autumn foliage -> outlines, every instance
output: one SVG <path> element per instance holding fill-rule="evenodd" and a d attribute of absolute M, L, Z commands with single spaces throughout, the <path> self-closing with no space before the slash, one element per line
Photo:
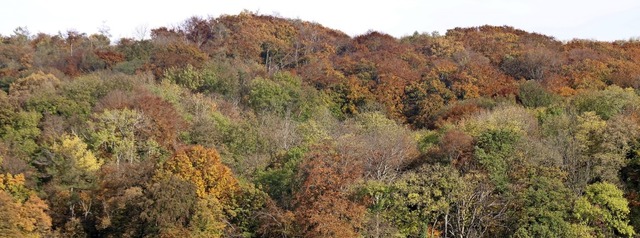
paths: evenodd
<path fill-rule="evenodd" d="M 373 30 L 353 37 L 320 24 L 244 11 L 240 14 L 206 18 L 192 17 L 173 27 L 150 29 L 150 37 L 111 39 L 103 32 L 96 35 L 67 30 L 56 35 L 34 34 L 20 27 L 11 36 L 0 36 L 0 237 L 635 237 L 640 225 L 640 42 L 636 39 L 607 42 L 578 39 L 562 42 L 555 38 L 506 26 L 485 26 L 449 29 L 446 33 L 417 33 L 399 38 Z"/>

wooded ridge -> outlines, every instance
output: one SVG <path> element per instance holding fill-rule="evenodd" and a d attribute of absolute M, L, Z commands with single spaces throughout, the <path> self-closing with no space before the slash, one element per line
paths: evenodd
<path fill-rule="evenodd" d="M 111 43 L 107 33 L 91 34 L 69 31 L 57 35 L 33 34 L 19 27 L 12 36 L 0 36 L 0 215 L 0 237 L 635 237 L 640 222 L 640 40 L 606 42 L 576 39 L 567 42 L 505 26 L 486 26 L 450 29 L 444 34 L 418 33 L 400 38 L 374 31 L 354 37 L 310 22 L 245 12 L 213 18 L 192 17 L 176 27 L 151 29 L 151 38 L 124 38 Z"/>

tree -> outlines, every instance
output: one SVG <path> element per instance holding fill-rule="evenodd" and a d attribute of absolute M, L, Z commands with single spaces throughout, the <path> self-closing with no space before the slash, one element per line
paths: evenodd
<path fill-rule="evenodd" d="M 51 218 L 47 215 L 48 207 L 46 203 L 35 194 L 35 191 L 25 187 L 25 179 L 23 174 L 14 175 L 8 174 L 0 174 L 0 211 L 3 215 L 0 219 L 0 236 L 7 237 L 49 237 L 51 226 Z"/>
<path fill-rule="evenodd" d="M 515 151 L 516 144 L 520 139 L 519 135 L 507 130 L 490 130 L 480 135 L 478 139 L 475 151 L 475 157 L 482 166 L 483 168 L 487 170 L 489 177 L 495 185 L 498 191 L 505 192 L 507 191 L 508 184 L 510 183 L 509 172 L 513 158 L 513 154 Z"/>
<path fill-rule="evenodd" d="M 257 178 L 258 183 L 263 186 L 262 190 L 269 194 L 269 197 L 275 201 L 279 207 L 287 209 L 293 208 L 294 193 L 298 186 L 299 181 L 297 179 L 298 169 L 306 150 L 299 148 L 293 148 L 285 152 L 278 154 L 263 172 L 258 173 Z"/>
<path fill-rule="evenodd" d="M 162 146 L 166 151 L 175 151 L 178 147 L 179 142 L 178 141 L 179 134 L 185 127 L 186 123 L 182 120 L 182 116 L 178 112 L 172 104 L 157 96 L 156 96 L 145 90 L 140 90 L 130 103 L 134 103 L 131 107 L 139 110 L 143 116 L 142 120 L 144 125 L 140 127 L 140 131 L 139 132 L 141 137 L 155 142 Z"/>
<path fill-rule="evenodd" d="M 406 86 L 403 98 L 403 113 L 409 123 L 417 128 L 429 127 L 433 129 L 436 116 L 443 107 L 448 103 L 455 100 L 455 96 L 453 92 L 446 87 L 446 85 L 437 79 L 433 78 L 429 78 L 417 84 Z"/>
<path fill-rule="evenodd" d="M 192 237 L 223 237 L 227 223 L 223 209 L 220 201 L 214 197 L 209 196 L 203 199 L 198 199 L 195 207 L 195 211 L 191 217 L 188 228 L 189 228 Z"/>
<path fill-rule="evenodd" d="M 189 231 L 187 228 L 192 220 L 194 214 L 207 212 L 214 207 L 203 207 L 199 206 L 196 194 L 196 189 L 194 184 L 177 176 L 173 175 L 162 179 L 150 185 L 145 191 L 146 199 L 141 211 L 140 217 L 145 223 L 144 233 L 148 235 L 156 235 L 160 237 L 173 237 L 177 235 L 189 235 Z M 217 224 L 220 226 L 225 224 Z"/>
<path fill-rule="evenodd" d="M 607 121 L 603 120 L 594 112 L 586 112 L 576 118 L 578 119 L 574 136 L 577 143 L 577 147 L 581 153 L 576 165 L 578 170 L 570 174 L 572 179 L 573 184 L 581 188 L 594 181 L 604 181 L 614 183 L 619 183 L 618 171 L 627 163 L 627 155 L 631 149 L 630 144 L 633 138 L 637 138 L 637 124 L 626 119 L 622 116 L 617 116 Z"/>
<path fill-rule="evenodd" d="M 156 79 L 160 79 L 168 69 L 173 67 L 178 68 L 183 68 L 191 65 L 199 69 L 208 58 L 207 54 L 203 53 L 195 45 L 179 41 L 174 41 L 163 44 L 161 44 L 152 51 L 150 60 L 153 65 L 153 72 Z"/>
<path fill-rule="evenodd" d="M 516 197 L 510 200 L 514 202 L 511 215 L 515 218 L 514 225 L 512 230 L 514 237 L 574 237 L 573 230 L 579 227 L 571 223 L 570 214 L 571 204 L 575 200 L 574 196 L 562 182 L 561 177 L 562 173 L 556 169 L 540 167 L 536 165 L 531 165 L 523 164 L 526 168 L 522 168 L 524 175 L 517 174 L 514 183 L 514 187 L 520 187 L 514 193 Z"/>
<path fill-rule="evenodd" d="M 637 105 L 640 101 L 640 97 L 630 88 L 624 89 L 614 85 L 608 87 L 604 90 L 594 91 L 584 93 L 575 97 L 572 102 L 573 104 L 579 112 L 585 112 L 592 111 L 605 120 L 607 120 L 620 113 L 625 109 Z"/>
<path fill-rule="evenodd" d="M 332 148 L 325 144 L 313 148 L 306 156 L 304 162 L 300 164 L 299 173 L 301 184 L 299 189 L 295 196 L 296 207 L 294 213 L 300 227 L 303 236 L 318 237 L 357 237 L 362 225 L 365 210 L 364 206 L 352 201 L 350 197 L 350 186 L 359 176 L 359 165 L 350 164 L 346 157 L 341 156 Z"/>
<path fill-rule="evenodd" d="M 155 203 L 151 200 L 152 198 L 165 199 L 173 192 L 179 192 L 183 195 L 189 195 L 195 197 L 195 190 L 191 184 L 174 179 L 173 181 L 159 179 L 154 181 L 157 161 L 147 160 L 139 162 L 117 164 L 111 163 L 104 164 L 98 172 L 98 187 L 93 191 L 95 205 L 89 217 L 81 219 L 82 221 L 93 226 L 95 230 L 88 229 L 90 236 L 99 234 L 118 237 L 153 235 L 157 235 L 160 228 L 153 218 L 164 216 L 156 214 L 151 214 L 151 211 L 165 210 L 169 213 L 180 209 L 171 210 L 171 208 L 154 207 Z M 176 189 L 176 191 L 162 191 L 165 187 Z M 182 199 L 187 203 L 189 196 L 174 199 Z M 65 215 L 64 211 L 56 211 L 56 214 Z M 65 205 L 69 203 L 63 199 L 61 202 Z M 49 200 L 56 201 L 58 196 Z M 66 219 L 66 216 L 58 219 L 61 220 Z M 72 216 L 66 213 L 67 217 Z M 163 224 L 172 224 L 168 222 Z M 167 194 L 159 194 L 165 192 Z"/>
<path fill-rule="evenodd" d="M 195 188 L 195 193 L 198 199 L 195 208 L 197 212 L 192 217 L 190 228 L 196 236 L 222 236 L 224 229 L 230 228 L 227 224 L 231 225 L 230 221 L 238 215 L 238 211 L 233 210 L 241 206 L 250 205 L 248 204 L 236 204 L 237 200 L 241 199 L 242 191 L 237 180 L 232 174 L 230 169 L 221 163 L 219 153 L 214 149 L 208 149 L 198 145 L 184 148 L 176 152 L 176 154 L 162 165 L 162 169 L 158 176 L 162 177 L 171 176 L 175 176 L 184 180 L 192 184 Z"/>
<path fill-rule="evenodd" d="M 24 76 L 34 65 L 34 49 L 29 44 L 30 35 L 25 28 L 17 28 L 12 37 L 2 37 L 0 45 L 0 87 L 6 92 L 12 81 Z"/>
<path fill-rule="evenodd" d="M 52 90 L 59 86 L 60 82 L 58 78 L 51 74 L 46 74 L 40 71 L 23 78 L 21 78 L 12 83 L 9 89 L 9 93 L 11 97 L 17 99 L 19 103 L 24 103 L 27 98 L 31 97 L 33 93 L 48 90 Z"/>
<path fill-rule="evenodd" d="M 447 167 L 439 165 L 425 165 L 417 170 L 405 174 L 392 185 L 390 199 L 392 204 L 386 211 L 385 217 L 390 220 L 392 224 L 396 225 L 398 230 L 403 236 L 418 237 L 436 237 L 443 233 L 448 234 L 447 228 L 450 226 L 450 220 L 449 211 L 451 208 L 451 203 L 456 200 L 457 192 L 462 182 L 457 172 L 451 167 Z"/>
<path fill-rule="evenodd" d="M 51 160 L 52 164 L 48 172 L 52 174 L 54 182 L 58 185 L 71 188 L 86 189 L 91 187 L 95 181 L 96 177 L 96 171 L 99 169 L 103 162 L 95 157 L 93 153 L 87 149 L 87 145 L 76 135 L 63 135 L 59 142 L 56 142 L 50 149 L 52 156 Z"/>
<path fill-rule="evenodd" d="M 501 68 L 508 74 L 517 79 L 523 78 L 527 80 L 543 80 L 550 75 L 551 72 L 559 68 L 561 58 L 557 55 L 557 51 L 552 51 L 548 48 L 537 47 L 530 49 L 526 49 L 524 53 L 516 56 L 508 56 L 502 60 Z"/>
<path fill-rule="evenodd" d="M 447 217 L 444 227 L 438 229 L 442 231 L 448 231 L 444 236 L 461 237 L 472 237 L 499 236 L 505 227 L 501 226 L 512 218 L 508 216 L 509 204 L 509 200 L 503 196 L 496 193 L 496 188 L 485 174 L 476 171 L 472 171 L 461 176 L 462 183 L 460 183 L 458 189 L 453 192 L 454 198 L 446 215 Z"/>
<path fill-rule="evenodd" d="M 196 192 L 199 198 L 203 198 L 211 196 L 225 203 L 229 202 L 238 189 L 238 183 L 231 172 L 231 170 L 221 162 L 218 152 L 214 149 L 209 149 L 196 145 L 179 150 L 176 154 L 163 165 L 163 170 L 171 173 L 183 179 L 192 183 L 196 186 Z"/>
<path fill-rule="evenodd" d="M 481 112 L 459 123 L 464 132 L 474 137 L 478 137 L 481 134 L 493 130 L 498 130 L 509 131 L 520 136 L 531 135 L 537 133 L 537 119 L 533 116 L 531 112 L 520 106 L 510 105 L 505 105 L 497 106 L 490 111 Z"/>
<path fill-rule="evenodd" d="M 623 192 L 613 184 L 605 182 L 600 183 L 595 183 L 587 186 L 584 195 L 577 200 L 574 209 L 574 215 L 581 224 L 587 225 L 592 228 L 592 234 L 596 236 L 620 236 L 633 237 L 635 233 L 634 229 L 629 223 L 628 217 L 629 213 L 628 201 L 623 196 Z"/>
<path fill-rule="evenodd" d="M 114 65 L 113 70 L 129 74 L 134 74 L 148 67 L 150 62 L 151 56 L 155 46 L 154 46 L 150 40 L 146 40 L 142 39 L 135 40 L 127 38 L 123 38 L 118 41 L 116 48 L 117 52 L 118 52 L 124 55 L 124 61 Z M 146 29 L 143 35 L 147 34 Z"/>
<path fill-rule="evenodd" d="M 78 76 L 84 72 L 94 71 L 105 68 L 105 61 L 101 60 L 95 53 L 103 48 L 109 47 L 110 42 L 107 36 L 96 34 L 87 36 L 87 34 L 78 32 L 74 30 L 70 30 L 64 33 L 60 33 L 57 37 L 63 40 L 62 44 L 59 45 L 65 54 L 61 55 L 62 61 L 56 65 L 59 70 L 70 76 L 74 77 Z"/>
<path fill-rule="evenodd" d="M 91 124 L 94 130 L 93 139 L 95 148 L 102 148 L 103 153 L 112 158 L 109 162 L 114 162 L 119 165 L 121 161 L 133 162 L 137 158 L 136 151 L 136 131 L 140 128 L 143 118 L 138 111 L 126 109 L 120 110 L 107 110 L 98 114 L 94 114 L 94 122 Z"/>
<path fill-rule="evenodd" d="M 136 143 L 137 150 L 148 152 L 151 150 L 163 149 L 165 151 L 174 151 L 178 146 L 178 132 L 183 129 L 186 125 L 183 118 L 172 104 L 143 88 L 136 88 L 133 92 L 114 90 L 105 95 L 98 103 L 96 107 L 97 111 L 104 110 L 103 115 L 108 111 L 111 113 L 115 111 L 120 111 L 129 113 L 134 112 L 135 115 L 131 115 L 133 122 L 122 122 L 126 128 L 126 123 L 132 123 L 130 130 L 134 130 L 127 136 L 132 136 Z M 126 121 L 126 118 L 121 119 Z"/>
<path fill-rule="evenodd" d="M 545 89 L 536 81 L 529 80 L 521 84 L 519 89 L 518 98 L 520 102 L 523 106 L 531 108 L 544 107 L 549 106 L 557 100 L 554 94 L 549 92 Z"/>
<path fill-rule="evenodd" d="M 442 159 L 444 163 L 449 163 L 456 168 L 463 172 L 473 169 L 477 166 L 473 159 L 474 144 L 475 142 L 473 138 L 463 132 L 454 129 L 446 132 L 442 136 L 434 154 Z"/>
<path fill-rule="evenodd" d="M 383 114 L 377 112 L 373 113 L 368 112 L 357 115 L 352 123 L 355 128 L 344 135 L 336 139 L 339 145 L 337 149 L 341 155 L 363 166 L 363 175 L 365 179 L 370 180 L 370 179 L 388 182 L 392 181 L 396 179 L 403 167 L 412 162 L 418 156 L 417 145 L 409 130 L 403 126 L 398 124 L 394 121 L 389 119 Z"/>
<path fill-rule="evenodd" d="M 96 51 L 95 53 L 97 57 L 104 61 L 106 65 L 106 68 L 110 70 L 113 69 L 113 66 L 120 62 L 124 61 L 125 60 L 125 56 L 121 53 L 113 51 Z"/>
<path fill-rule="evenodd" d="M 296 119 L 306 119 L 312 109 L 309 104 L 316 101 L 314 91 L 305 90 L 301 79 L 289 73 L 275 73 L 271 79 L 258 78 L 253 80 L 250 85 L 248 100 L 248 104 L 255 110 L 260 113 L 268 112 L 272 112 L 283 117 L 290 117 Z"/>
<path fill-rule="evenodd" d="M 37 137 L 41 135 L 41 130 L 37 127 L 42 117 L 40 113 L 29 111 L 19 111 L 11 115 L 11 119 L 3 125 L 0 135 L 12 151 L 17 152 L 18 155 L 26 161 L 30 161 L 29 156 L 33 154 L 38 149 L 38 145 L 36 142 Z"/>

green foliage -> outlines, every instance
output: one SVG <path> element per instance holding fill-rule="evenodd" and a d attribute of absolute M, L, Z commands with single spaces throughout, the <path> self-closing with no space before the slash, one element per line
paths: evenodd
<path fill-rule="evenodd" d="M 258 173 L 256 182 L 261 185 L 264 191 L 282 207 L 289 207 L 291 203 L 290 199 L 291 199 L 297 186 L 296 176 L 298 172 L 298 167 L 304 156 L 305 150 L 300 148 L 295 147 L 277 156 L 274 163 L 271 165 L 264 171 Z"/>
<path fill-rule="evenodd" d="M 237 79 L 236 75 L 229 72 L 228 66 L 223 63 L 212 64 L 204 65 L 203 69 L 197 69 L 189 64 L 184 68 L 171 68 L 166 71 L 163 77 L 170 82 L 175 83 L 185 88 L 195 91 L 205 93 L 216 93 L 230 98 L 231 97 L 238 96 L 240 88 L 240 83 Z"/>
<path fill-rule="evenodd" d="M 146 40 L 141 40 L 137 41 L 129 39 L 121 39 L 118 43 L 117 47 L 119 51 L 124 54 L 127 61 L 131 61 L 138 60 L 147 61 L 150 59 L 151 53 L 154 47 L 154 46 L 150 41 Z"/>
<path fill-rule="evenodd" d="M 612 85 L 603 90 L 597 91 L 591 91 L 577 96 L 572 103 L 576 108 L 578 112 L 582 112 L 593 111 L 603 119 L 607 120 L 620 113 L 625 109 L 631 107 L 636 107 L 640 102 L 640 97 L 631 88 L 623 89 L 618 86 Z"/>
<path fill-rule="evenodd" d="M 614 185 L 614 184 L 603 182 L 589 185 L 586 189 L 585 194 L 577 200 L 574 209 L 574 215 L 579 221 L 582 224 L 594 227 L 595 233 L 598 237 L 603 236 L 611 236 L 618 234 L 627 237 L 632 237 L 636 234 L 633 228 L 629 223 L 628 216 L 630 212 L 628 205 L 628 201 L 623 197 L 623 192 Z"/>
<path fill-rule="evenodd" d="M 238 194 L 234 198 L 234 205 L 230 208 L 223 211 L 230 216 L 229 221 L 239 230 L 234 232 L 235 234 L 239 234 L 245 237 L 255 237 L 259 226 L 260 226 L 260 222 L 255 218 L 263 214 L 267 203 L 270 200 L 269 195 L 253 184 L 244 182 L 241 182 Z"/>
<path fill-rule="evenodd" d="M 552 105 L 557 100 L 557 96 L 549 92 L 545 89 L 536 81 L 532 80 L 528 80 L 520 85 L 518 96 L 519 101 L 521 102 L 523 106 L 530 108 L 545 107 Z"/>
<path fill-rule="evenodd" d="M 122 161 L 126 161 L 131 162 L 137 159 L 136 148 L 136 133 L 142 122 L 142 115 L 135 110 L 123 109 L 121 110 L 105 110 L 104 112 L 94 115 L 95 121 L 91 124 L 94 131 L 93 137 L 93 147 L 97 149 L 101 148 L 103 152 L 110 158 L 107 162 L 114 162 L 118 164 Z"/>
<path fill-rule="evenodd" d="M 425 131 L 424 133 L 420 133 L 417 140 L 418 142 L 418 146 L 420 153 L 424 153 L 428 152 L 431 148 L 438 144 L 440 140 L 440 135 L 438 132 L 434 131 Z"/>
<path fill-rule="evenodd" d="M 313 145 L 329 139 L 330 139 L 329 131 L 329 127 L 336 125 L 331 122 L 336 122 L 334 121 L 324 122 L 320 122 L 314 119 L 310 119 L 301 124 L 295 129 L 300 133 L 302 138 L 302 142 L 307 145 Z"/>
<path fill-rule="evenodd" d="M 257 78 L 252 81 L 250 88 L 248 104 L 255 110 L 260 112 L 264 112 L 268 111 L 283 115 L 287 113 L 295 113 L 299 108 L 302 102 L 301 94 L 302 90 L 301 85 L 301 81 L 299 78 L 287 73 L 277 73 L 270 79 Z"/>
<path fill-rule="evenodd" d="M 86 118 L 90 114 L 91 106 L 87 101 L 75 100 L 78 98 L 70 98 L 60 95 L 53 91 L 40 91 L 38 96 L 29 98 L 26 102 L 25 109 L 36 111 L 43 114 L 58 115 L 66 117 L 74 117 Z"/>
<path fill-rule="evenodd" d="M 400 128 L 396 122 L 388 118 L 383 114 L 379 112 L 364 112 L 366 113 L 361 113 L 355 116 L 354 118 L 359 128 L 360 129 L 365 132 L 390 130 L 394 130 Z"/>
<path fill-rule="evenodd" d="M 244 121 L 239 123 L 227 124 L 226 128 L 222 125 L 223 135 L 222 143 L 226 151 L 238 156 L 234 159 L 240 159 L 241 156 L 244 156 L 259 152 L 264 147 L 265 139 L 260 136 L 258 129 L 254 126 L 255 121 Z"/>
<path fill-rule="evenodd" d="M 453 168 L 439 165 L 429 165 L 419 170 L 406 174 L 391 186 L 391 208 L 387 210 L 389 213 L 385 215 L 396 225 L 400 233 L 405 236 L 418 237 L 428 237 L 430 229 L 441 220 L 441 216 L 445 214 L 449 209 L 456 196 L 456 192 L 462 183 L 458 174 Z"/>
<path fill-rule="evenodd" d="M 204 75 L 192 66 L 192 65 L 188 65 L 184 68 L 171 68 L 166 71 L 164 75 L 165 79 L 177 84 L 188 89 L 197 90 L 203 86 L 205 79 L 206 75 Z"/>
<path fill-rule="evenodd" d="M 514 212 L 517 219 L 516 224 L 517 228 L 513 236 L 518 237 L 574 237 L 571 232 L 574 228 L 570 221 L 570 213 L 571 205 L 574 199 L 571 192 L 562 182 L 562 180 L 556 177 L 550 177 L 558 174 L 560 172 L 547 168 L 538 168 L 532 167 L 527 172 L 529 176 L 518 182 L 525 186 L 524 190 L 517 192 L 517 204 Z M 551 173 L 547 172 L 542 171 L 551 171 Z"/>
<path fill-rule="evenodd" d="M 302 83 L 302 81 L 299 77 L 287 72 L 278 72 L 273 75 L 271 79 L 257 78 L 252 81 L 249 86 L 248 99 L 247 104 L 260 114 L 267 112 L 273 113 L 282 117 L 291 118 L 297 121 L 303 121 L 308 119 L 314 114 L 316 110 L 324 110 L 324 108 L 330 106 L 333 102 L 326 102 L 327 98 L 323 98 L 323 95 L 319 93 L 314 89 Z"/>
<path fill-rule="evenodd" d="M 242 72 L 234 72 L 235 69 L 229 63 L 223 62 L 218 62 L 218 63 L 206 65 L 202 72 L 204 80 L 203 85 L 201 91 L 205 93 L 215 93 L 228 97 L 226 98 L 235 99 L 235 97 L 240 97 L 241 89 L 246 86 L 242 86 Z"/>
<path fill-rule="evenodd" d="M 37 137 L 41 134 L 41 130 L 38 128 L 38 124 L 42 117 L 40 113 L 29 111 L 19 111 L 13 115 L 8 123 L 3 125 L 0 135 L 5 142 L 14 150 L 23 156 L 29 156 L 36 152 L 39 146 L 36 142 Z"/>
<path fill-rule="evenodd" d="M 150 186 L 147 192 L 148 202 L 141 216 L 147 223 L 148 227 L 144 228 L 147 235 L 155 235 L 159 236 L 171 234 L 177 230 L 181 230 L 189 224 L 193 214 L 200 210 L 206 212 L 216 207 L 200 207 L 196 195 L 196 187 L 191 183 L 176 176 L 169 176 L 168 178 L 164 178 Z M 221 228 L 216 230 L 220 232 Z"/>
<path fill-rule="evenodd" d="M 627 163 L 626 157 L 630 150 L 630 142 L 638 137 L 638 125 L 625 119 L 621 116 L 616 116 L 608 121 L 605 121 L 593 112 L 585 112 L 577 118 L 577 127 L 575 133 L 575 139 L 578 143 L 577 147 L 581 153 L 580 164 L 583 169 L 581 172 L 584 178 L 582 182 L 583 186 L 588 182 L 595 180 L 618 183 L 619 179 L 618 171 Z"/>
<path fill-rule="evenodd" d="M 104 96 L 107 90 L 106 87 L 109 83 L 96 77 L 84 76 L 75 79 L 60 86 L 61 89 L 60 92 L 63 97 L 67 98 L 72 101 L 79 105 L 83 110 L 73 113 L 79 113 L 88 114 L 91 107 L 93 107 L 100 97 Z"/>
<path fill-rule="evenodd" d="M 82 101 L 75 103 L 94 106 L 97 101 L 112 91 L 120 90 L 121 91 L 130 91 L 144 81 L 148 80 L 148 75 L 143 74 L 135 76 L 131 76 L 116 72 L 102 71 L 92 73 L 80 76 L 71 81 L 66 82 L 60 86 L 62 95 L 73 100 Z"/>
<path fill-rule="evenodd" d="M 445 34 L 418 34 L 400 39 L 374 31 L 355 37 L 308 22 L 244 12 L 239 15 L 214 18 L 191 18 L 175 28 L 152 29 L 152 40 L 121 39 L 113 46 L 105 35 L 74 32 L 30 35 L 25 29 L 17 29 L 13 36 L 0 37 L 0 120 L 0 237 L 599 237 L 636 236 L 640 206 L 639 190 L 640 120 L 639 72 L 640 46 L 636 41 L 604 42 L 577 40 L 566 42 L 508 27 L 487 26 L 452 29 Z M 34 194 L 48 195 L 44 201 Z"/>
<path fill-rule="evenodd" d="M 365 235 L 373 237 L 401 237 L 402 235 L 394 226 L 389 217 L 393 213 L 389 210 L 393 208 L 394 202 L 392 196 L 393 188 L 385 183 L 371 180 L 358 187 L 357 194 L 360 198 L 368 203 L 367 211 L 370 218 L 368 222 L 367 227 L 363 232 Z"/>
<path fill-rule="evenodd" d="M 189 225 L 190 235 L 193 237 L 223 237 L 225 227 L 224 218 L 224 214 L 219 200 L 212 196 L 210 196 L 203 199 L 199 199 L 195 207 L 195 211 L 191 218 Z"/>
<path fill-rule="evenodd" d="M 50 149 L 52 154 L 51 160 L 52 164 L 47 171 L 53 176 L 53 180 L 60 186 L 73 188 L 86 189 L 91 187 L 96 178 L 96 172 L 100 167 L 102 165 L 103 161 L 97 159 L 91 151 L 87 149 L 87 145 L 76 135 L 66 135 L 61 138 L 59 143 L 55 143 Z"/>
<path fill-rule="evenodd" d="M 566 120 L 567 116 L 565 109 L 563 107 L 555 106 L 550 107 L 537 109 L 536 112 L 536 116 L 538 119 L 538 123 L 541 128 L 541 133 L 546 136 L 548 135 L 557 134 L 560 126 L 563 126 L 558 124 L 558 120 Z"/>
<path fill-rule="evenodd" d="M 146 62 L 142 60 L 136 59 L 133 60 L 120 62 L 113 66 L 113 70 L 117 72 L 120 72 L 126 74 L 133 75 L 139 70 L 143 67 Z"/>
<path fill-rule="evenodd" d="M 514 159 L 513 154 L 515 149 L 516 143 L 518 143 L 520 136 L 512 131 L 506 130 L 490 130 L 480 135 L 477 139 L 477 143 L 475 152 L 475 156 L 479 162 L 488 172 L 489 176 L 499 191 L 506 192 L 509 181 L 509 172 L 510 162 Z"/>

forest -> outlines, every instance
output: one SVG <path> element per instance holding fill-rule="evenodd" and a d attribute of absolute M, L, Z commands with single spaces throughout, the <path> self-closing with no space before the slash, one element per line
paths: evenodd
<path fill-rule="evenodd" d="M 10 36 L 0 36 L 0 212 L 0 237 L 460 237 L 637 237 L 640 230 L 640 39 L 607 42 L 577 39 L 566 41 L 505 26 L 485 26 L 449 29 L 446 33 L 420 33 L 398 38 L 374 30 L 354 37 L 315 23 L 247 12 L 210 18 L 192 17 L 175 26 L 150 29 L 150 37 L 126 38 L 111 41 L 107 32 L 88 34 L 71 30 L 54 35 L 33 34 L 20 27 Z"/>

